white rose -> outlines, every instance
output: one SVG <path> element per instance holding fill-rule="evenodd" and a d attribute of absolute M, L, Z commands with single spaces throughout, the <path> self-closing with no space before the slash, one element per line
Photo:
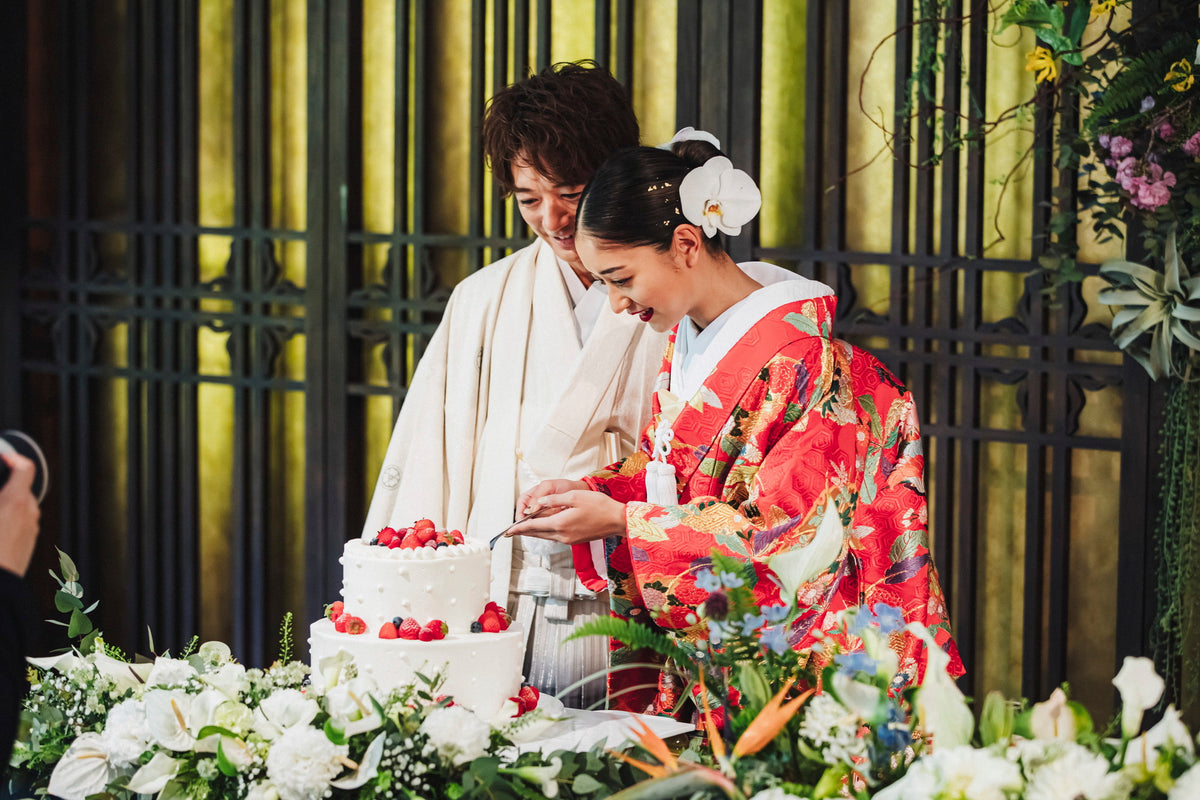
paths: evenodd
<path fill-rule="evenodd" d="M 491 727 L 472 712 L 458 705 L 433 711 L 424 721 L 418 730 L 427 736 L 442 758 L 456 766 L 464 764 L 486 755 L 490 743 Z"/>
<path fill-rule="evenodd" d="M 230 700 L 237 700 L 248 688 L 249 684 L 244 665 L 230 662 L 223 664 L 219 667 L 204 674 L 201 679 L 207 684 L 220 691 Z"/>
<path fill-rule="evenodd" d="M 323 731 L 305 726 L 296 726 L 288 729 L 274 742 L 266 758 L 267 776 L 283 800 L 320 800 L 330 788 L 330 783 L 346 766 L 348 749 L 347 745 L 336 745 L 330 741 Z"/>

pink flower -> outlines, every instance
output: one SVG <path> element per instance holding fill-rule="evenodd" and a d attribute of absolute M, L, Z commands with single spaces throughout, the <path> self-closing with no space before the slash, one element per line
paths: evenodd
<path fill-rule="evenodd" d="M 1151 211 L 1170 202 L 1170 191 L 1166 182 L 1152 182 L 1143 180 L 1136 193 L 1131 193 L 1130 203 L 1135 207 Z"/>
<path fill-rule="evenodd" d="M 1131 182 L 1134 178 L 1135 169 L 1139 166 L 1138 159 L 1131 157 L 1126 157 L 1116 165 L 1116 170 L 1114 174 L 1115 179 L 1122 189 L 1129 191 Z"/>
<path fill-rule="evenodd" d="M 1185 142 L 1182 148 L 1185 153 L 1193 158 L 1200 157 L 1200 131 L 1197 131 Z"/>
<path fill-rule="evenodd" d="M 1158 129 L 1158 134 L 1161 139 L 1165 140 L 1170 138 L 1174 133 L 1174 127 L 1168 122 L 1163 122 Z"/>
<path fill-rule="evenodd" d="M 1101 147 L 1108 149 L 1110 145 L 1111 137 L 1109 134 L 1101 134 L 1098 138 L 1098 142 Z"/>
<path fill-rule="evenodd" d="M 1132 151 L 1132 141 L 1122 136 L 1113 136 L 1110 141 L 1110 151 L 1113 157 L 1119 159 L 1129 155 Z"/>

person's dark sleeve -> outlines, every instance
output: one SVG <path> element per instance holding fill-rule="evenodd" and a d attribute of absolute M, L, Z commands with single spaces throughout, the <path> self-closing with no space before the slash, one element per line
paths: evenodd
<path fill-rule="evenodd" d="M 0 569 L 0 775 L 6 773 L 20 717 L 22 700 L 28 688 L 26 658 L 33 640 L 33 603 L 25 581 L 13 573 Z"/>

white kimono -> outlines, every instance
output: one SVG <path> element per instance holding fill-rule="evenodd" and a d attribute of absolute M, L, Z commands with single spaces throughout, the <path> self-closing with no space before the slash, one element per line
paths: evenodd
<path fill-rule="evenodd" d="M 553 251 L 540 240 L 468 277 L 455 288 L 441 322 L 419 364 L 397 420 L 363 529 L 363 538 L 372 538 L 383 526 L 402 527 L 423 516 L 463 532 L 469 541 L 488 541 L 513 521 L 517 495 L 540 479 L 584 475 L 633 452 L 649 414 L 651 392 L 667 340 L 633 316 L 602 309 L 586 342 L 580 343 L 571 299 Z M 577 590 L 568 547 L 552 559 L 556 577 L 538 580 L 537 591 L 565 603 Z M 493 552 L 491 597 L 507 605 L 513 562 L 513 540 L 501 539 Z M 558 613 L 576 615 L 563 604 Z"/>

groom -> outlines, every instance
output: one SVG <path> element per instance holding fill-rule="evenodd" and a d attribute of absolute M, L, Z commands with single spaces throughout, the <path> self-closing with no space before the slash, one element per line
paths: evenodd
<path fill-rule="evenodd" d="M 649 412 L 653 382 L 666 341 L 633 316 L 610 314 L 605 287 L 594 283 L 575 250 L 575 212 L 581 190 L 598 167 L 616 149 L 639 144 L 639 126 L 625 90 L 606 70 L 588 62 L 558 64 L 499 91 L 490 101 L 482 126 L 483 148 L 497 185 L 516 200 L 520 214 L 537 237 L 532 244 L 468 277 L 457 286 L 415 374 L 396 423 L 363 530 L 369 540 L 384 526 L 403 527 L 424 516 L 466 533 L 467 542 L 486 542 L 512 522 L 518 494 L 545 478 L 583 475 L 632 453 Z M 502 537 L 492 554 L 491 598 L 505 605 L 527 633 L 525 677 L 542 691 L 557 693 L 584 677 L 607 669 L 608 640 L 603 636 L 563 642 L 582 622 L 609 615 L 606 594 L 594 595 L 577 582 L 569 547 Z M 563 696 L 567 705 L 582 707 L 604 699 L 603 678 Z"/>

